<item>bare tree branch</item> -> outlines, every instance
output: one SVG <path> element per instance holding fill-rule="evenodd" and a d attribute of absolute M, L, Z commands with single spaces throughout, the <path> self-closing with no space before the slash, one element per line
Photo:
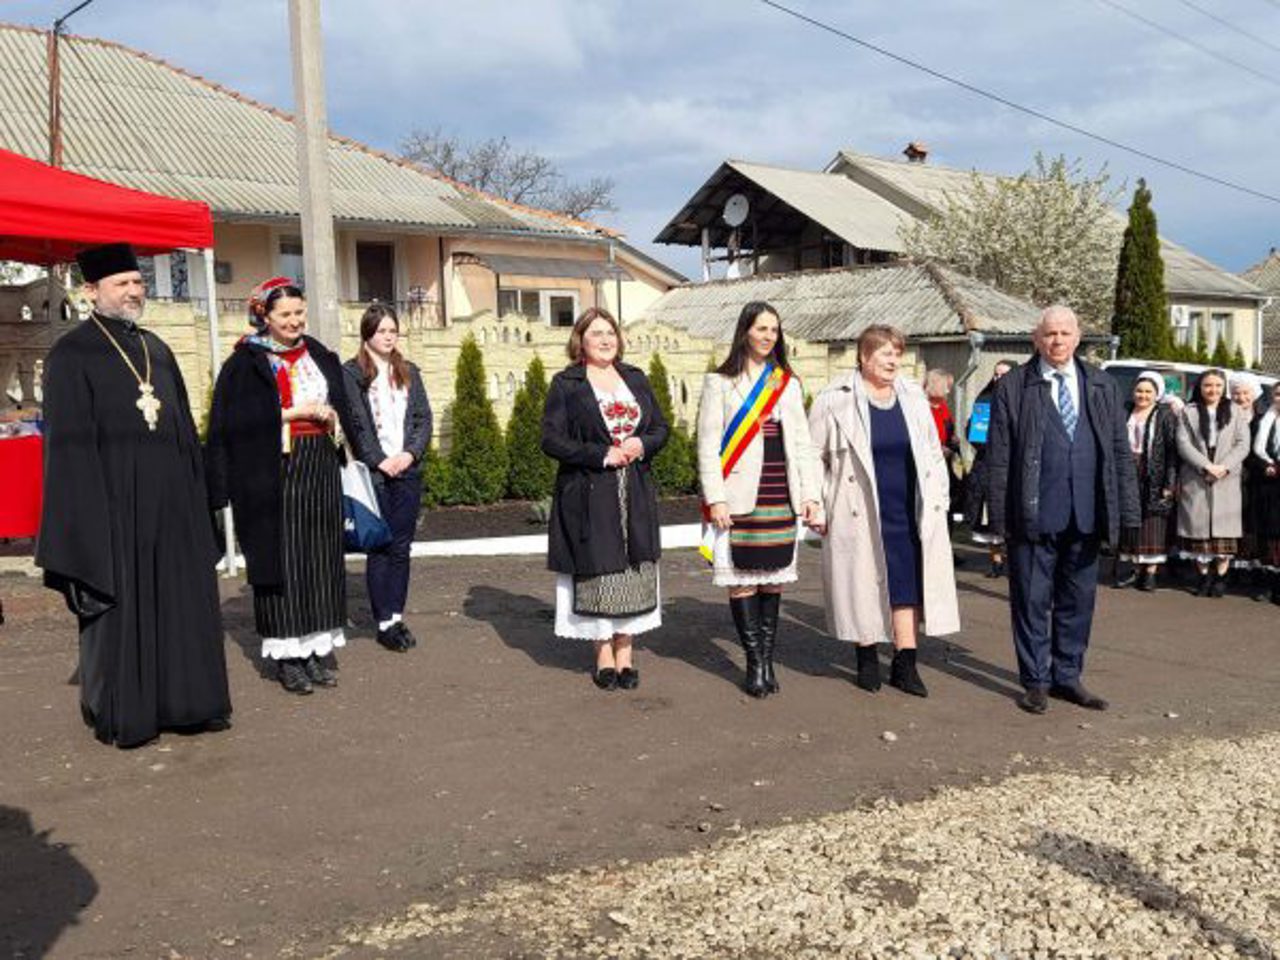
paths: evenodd
<path fill-rule="evenodd" d="M 404 158 L 472 187 L 520 204 L 542 208 L 576 218 L 583 218 L 595 212 L 611 212 L 617 209 L 612 195 L 616 185 L 611 178 L 597 177 L 581 182 L 571 181 L 564 177 L 552 160 L 532 150 L 517 150 L 505 136 L 469 143 L 438 128 L 414 129 L 401 141 L 400 150 Z"/>

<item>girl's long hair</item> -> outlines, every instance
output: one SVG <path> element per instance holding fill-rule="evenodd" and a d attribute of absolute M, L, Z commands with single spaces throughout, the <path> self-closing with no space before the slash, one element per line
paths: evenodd
<path fill-rule="evenodd" d="M 399 332 L 400 326 L 397 314 L 393 307 L 380 303 L 374 303 L 369 306 L 362 316 L 360 326 L 361 348 L 358 353 L 356 362 L 365 378 L 371 382 L 378 372 L 375 363 L 366 345 L 375 334 L 384 319 L 390 318 Z M 399 389 L 408 387 L 410 380 L 410 371 L 406 360 L 397 348 L 393 348 L 388 359 L 392 387 Z"/>
<path fill-rule="evenodd" d="M 1223 382 L 1223 394 L 1218 403 L 1215 413 L 1216 428 L 1219 432 L 1226 427 L 1231 418 L 1233 405 L 1227 393 L 1227 378 L 1225 372 L 1215 367 L 1204 371 L 1197 381 L 1194 392 L 1193 401 L 1197 407 L 1199 419 L 1199 428 L 1202 439 L 1208 444 L 1210 434 L 1209 411 L 1202 394 L 1202 385 L 1206 377 L 1215 376 Z"/>
<path fill-rule="evenodd" d="M 731 378 L 737 378 L 745 370 L 750 352 L 748 333 L 761 314 L 768 313 L 778 318 L 778 336 L 770 357 L 774 364 L 785 371 L 790 371 L 780 315 L 772 305 L 763 301 L 753 301 L 746 304 L 740 312 L 729 354 L 725 360 L 716 370 L 718 374 Z"/>

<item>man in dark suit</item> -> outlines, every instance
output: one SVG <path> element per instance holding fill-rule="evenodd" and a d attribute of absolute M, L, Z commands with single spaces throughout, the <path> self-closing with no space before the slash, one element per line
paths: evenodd
<path fill-rule="evenodd" d="M 1136 478 L 1127 437 L 1126 416 L 1119 387 L 1109 375 L 1075 358 L 1081 335 L 1078 319 L 1070 307 L 1054 306 L 1044 310 L 1034 336 L 1038 356 L 1000 380 L 994 400 L 987 455 L 990 473 L 989 517 L 994 530 L 1008 539 L 1012 625 L 1023 693 L 1017 704 L 1029 713 L 1045 713 L 1050 695 L 1089 709 L 1105 710 L 1107 701 L 1086 689 L 1080 680 L 1094 612 L 1099 547 L 1103 538 L 1118 544 L 1120 529 L 1140 524 Z"/>

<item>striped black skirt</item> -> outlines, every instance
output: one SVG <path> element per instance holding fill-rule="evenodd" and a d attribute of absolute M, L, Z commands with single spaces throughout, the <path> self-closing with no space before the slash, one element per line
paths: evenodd
<path fill-rule="evenodd" d="M 292 453 L 283 457 L 282 586 L 254 589 L 254 608 L 257 633 L 264 638 L 292 638 L 344 628 L 346 621 L 346 602 L 342 492 L 338 454 L 331 437 L 315 435 L 293 438 Z"/>
<path fill-rule="evenodd" d="M 733 517 L 733 525 L 730 530 L 730 548 L 733 566 L 736 570 L 779 570 L 789 566 L 795 557 L 796 521 L 791 503 L 781 423 L 770 419 L 763 422 L 761 429 L 764 445 L 764 455 L 755 508 L 751 514 Z"/>

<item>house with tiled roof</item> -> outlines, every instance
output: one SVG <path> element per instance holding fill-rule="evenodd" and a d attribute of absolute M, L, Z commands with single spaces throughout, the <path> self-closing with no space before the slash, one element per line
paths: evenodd
<path fill-rule="evenodd" d="M 563 347 L 565 328 L 585 308 L 600 304 L 626 320 L 683 277 L 599 225 L 508 202 L 337 134 L 330 136 L 329 154 L 340 299 L 345 330 L 350 338 L 364 304 L 374 300 L 397 303 L 412 335 L 411 344 L 438 390 L 451 389 L 452 353 L 471 326 L 485 339 L 496 399 L 507 402 L 528 358 L 514 346 L 541 343 L 548 364 Z M 227 338 L 240 334 L 246 294 L 266 276 L 303 274 L 295 126 L 291 115 L 149 55 L 113 42 L 65 35 L 60 44 L 62 167 L 127 187 L 208 203 L 214 218 L 216 290 Z M 0 23 L 0 148 L 46 161 L 49 150 L 47 33 Z M 207 297 L 204 272 L 179 254 L 151 259 L 145 264 L 152 300 L 148 320 L 168 326 L 197 390 L 206 387 L 208 351 L 199 324 Z M 8 315 L 0 316 L 0 361 L 17 362 L 5 345 L 15 340 Z M 39 350 L 58 330 L 21 334 L 26 353 Z"/>

